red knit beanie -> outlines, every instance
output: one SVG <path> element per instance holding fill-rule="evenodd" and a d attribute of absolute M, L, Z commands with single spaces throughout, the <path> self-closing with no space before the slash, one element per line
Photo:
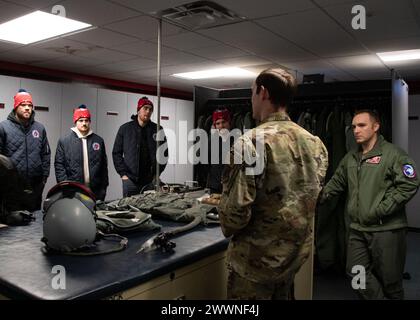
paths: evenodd
<path fill-rule="evenodd" d="M 153 110 L 153 103 L 146 97 L 141 97 L 143 98 L 139 99 L 137 109 L 137 113 L 144 105 L 148 105 L 152 107 Z"/>
<path fill-rule="evenodd" d="M 224 110 L 218 110 L 214 111 L 212 117 L 213 121 L 213 125 L 217 120 L 221 119 L 224 119 L 225 121 L 230 122 L 231 118 L 230 113 L 227 109 L 222 109 Z"/>
<path fill-rule="evenodd" d="M 14 96 L 14 109 L 15 109 L 21 104 L 27 102 L 25 103 L 29 103 L 33 105 L 32 98 L 32 96 L 27 92 L 23 89 L 20 89 L 18 93 Z"/>
<path fill-rule="evenodd" d="M 78 108 L 74 110 L 73 119 L 73 123 L 75 123 L 81 118 L 88 118 L 90 122 L 91 118 L 91 115 L 89 111 L 85 105 L 82 105 L 78 107 Z"/>

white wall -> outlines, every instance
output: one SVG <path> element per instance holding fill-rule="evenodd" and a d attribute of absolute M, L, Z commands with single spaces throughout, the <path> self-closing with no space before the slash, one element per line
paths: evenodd
<path fill-rule="evenodd" d="M 104 139 L 107 150 L 110 185 L 107 192 L 107 200 L 115 199 L 122 197 L 122 185 L 121 180 L 114 167 L 112 159 L 112 150 L 116 134 L 121 125 L 130 120 L 131 115 L 136 113 L 138 99 L 145 95 L 104 89 L 81 84 L 66 84 L 45 81 L 41 81 L 14 77 L 0 76 L 0 103 L 5 103 L 5 108 L 0 110 L 0 121 L 5 120 L 13 107 L 13 97 L 20 88 L 24 88 L 32 94 L 35 105 L 48 107 L 49 111 L 40 111 L 36 113 L 35 119 L 43 124 L 46 128 L 48 137 L 52 152 L 50 176 L 43 195 L 56 183 L 54 168 L 55 151 L 59 137 L 68 133 L 73 124 L 72 119 L 73 109 L 84 103 L 90 110 L 92 114 L 92 129 Z M 189 130 L 193 128 L 194 116 L 194 102 L 167 98 L 161 98 L 161 125 L 168 133 L 169 139 L 169 154 L 174 164 L 169 165 L 161 175 L 162 181 L 169 183 L 181 183 L 192 179 L 193 173 L 192 165 L 181 165 L 177 163 L 177 155 L 181 152 L 186 152 L 185 147 L 178 150 L 177 138 L 178 132 L 178 122 L 182 120 L 187 121 Z M 153 103 L 157 106 L 157 97 L 146 95 Z M 157 113 L 155 109 L 151 119 L 156 122 Z M 175 133 L 175 137 L 169 133 L 169 129 Z"/>
<path fill-rule="evenodd" d="M 416 162 L 417 168 L 416 170 L 420 170 L 420 149 L 419 145 L 420 137 L 420 95 L 409 95 L 409 116 L 415 116 L 419 117 L 419 120 L 409 120 L 408 149 L 408 153 L 411 158 Z M 406 206 L 408 218 L 408 222 L 410 227 L 420 228 L 420 192 L 418 192 L 410 202 Z M 417 172 L 418 176 L 420 173 L 419 171 Z"/>
<path fill-rule="evenodd" d="M 120 126 L 126 122 L 127 122 L 127 93 L 110 90 L 98 89 L 98 95 L 97 134 L 101 136 L 104 139 L 107 153 L 108 161 L 109 187 L 108 187 L 106 199 L 116 199 L 122 197 L 122 184 L 121 179 L 115 170 L 112 158 L 112 150 L 114 143 L 116 134 Z"/>
<path fill-rule="evenodd" d="M 20 87 L 20 79 L 12 77 L 0 76 L 0 103 L 5 104 L 4 108 L 0 110 L 0 121 L 5 120 L 10 112 L 13 108 L 13 98 L 15 94 L 16 94 Z"/>

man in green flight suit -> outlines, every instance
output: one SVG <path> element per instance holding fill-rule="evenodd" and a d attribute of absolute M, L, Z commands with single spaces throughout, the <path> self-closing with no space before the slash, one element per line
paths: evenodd
<path fill-rule="evenodd" d="M 328 164 L 327 150 L 319 138 L 314 136 L 290 120 L 286 110 L 296 90 L 296 82 L 292 75 L 283 70 L 270 69 L 262 72 L 256 79 L 252 88 L 252 100 L 253 118 L 260 123 L 258 127 L 248 131 L 237 140 L 232 148 L 231 157 L 222 177 L 223 191 L 219 208 L 219 217 L 223 233 L 227 237 L 232 236 L 228 250 L 227 260 L 229 272 L 227 293 L 229 299 L 289 299 L 295 275 L 310 254 L 313 241 L 312 234 L 312 223 L 317 199 L 323 184 Z M 244 153 L 253 157 L 240 157 Z M 247 160 L 255 158 L 255 164 Z M 260 160 L 262 165 L 258 166 Z"/>
<path fill-rule="evenodd" d="M 321 202 L 329 200 L 341 193 L 346 192 L 347 198 L 347 211 L 350 221 L 350 228 L 347 253 L 346 272 L 352 279 L 353 287 L 362 299 L 404 299 L 404 293 L 402 280 L 406 254 L 406 236 L 407 220 L 405 210 L 405 204 L 416 194 L 419 184 L 415 164 L 404 151 L 385 140 L 378 132 L 380 125 L 378 114 L 372 110 L 358 110 L 352 120 L 353 133 L 359 148 L 346 154 L 331 179 L 325 187 L 322 193 Z"/>

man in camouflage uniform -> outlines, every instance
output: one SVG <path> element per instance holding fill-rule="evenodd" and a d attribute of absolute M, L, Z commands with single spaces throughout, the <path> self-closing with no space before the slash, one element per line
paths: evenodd
<path fill-rule="evenodd" d="M 285 107 L 291 101 L 296 89 L 295 78 L 285 71 L 265 70 L 256 79 L 252 88 L 252 98 L 253 118 L 260 123 L 258 127 L 247 132 L 237 140 L 231 154 L 231 162 L 223 176 L 223 192 L 219 209 L 219 217 L 223 233 L 227 237 L 232 236 L 229 246 L 227 260 L 229 272 L 228 285 L 228 299 L 288 299 L 295 275 L 310 254 L 313 241 L 312 234 L 312 221 L 318 196 L 323 183 L 328 164 L 327 150 L 319 138 L 314 136 L 290 120 Z M 262 170 L 249 174 L 253 166 L 245 161 L 234 161 L 242 149 L 247 154 L 251 154 L 263 161 Z M 262 144 L 261 153 L 258 144 Z"/>
<path fill-rule="evenodd" d="M 406 236 L 407 220 L 405 210 L 405 204 L 416 194 L 419 184 L 414 162 L 404 151 L 389 143 L 378 132 L 381 124 L 377 113 L 371 110 L 361 110 L 356 112 L 352 122 L 354 136 L 359 146 L 358 150 L 351 151 L 343 158 L 333 176 L 324 189 L 321 198 L 321 203 L 331 199 L 345 192 L 347 196 L 347 210 L 350 221 L 350 229 L 348 243 L 346 268 L 348 275 L 352 278 L 356 276 L 358 293 L 363 299 L 403 299 L 404 293 L 402 282 L 406 252 Z"/>

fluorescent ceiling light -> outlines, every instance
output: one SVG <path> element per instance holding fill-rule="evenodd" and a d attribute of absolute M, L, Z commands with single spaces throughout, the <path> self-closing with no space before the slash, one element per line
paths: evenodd
<path fill-rule="evenodd" d="M 234 67 L 229 67 L 231 68 L 226 68 L 206 70 L 200 71 L 183 73 L 173 74 L 173 76 L 181 78 L 190 79 L 199 79 L 218 78 L 222 77 L 237 78 L 250 78 L 255 77 L 255 74 L 249 71 L 240 68 Z"/>
<path fill-rule="evenodd" d="M 420 59 L 420 49 L 413 49 L 415 50 L 410 50 L 394 51 L 378 53 L 377 54 L 381 60 L 385 62 L 396 61 L 412 60 L 416 59 Z"/>
<path fill-rule="evenodd" d="M 65 34 L 90 27 L 91 25 L 64 17 L 40 11 L 37 11 L 4 23 L 0 25 L 0 40 L 8 41 L 23 44 L 28 44 Z"/>

